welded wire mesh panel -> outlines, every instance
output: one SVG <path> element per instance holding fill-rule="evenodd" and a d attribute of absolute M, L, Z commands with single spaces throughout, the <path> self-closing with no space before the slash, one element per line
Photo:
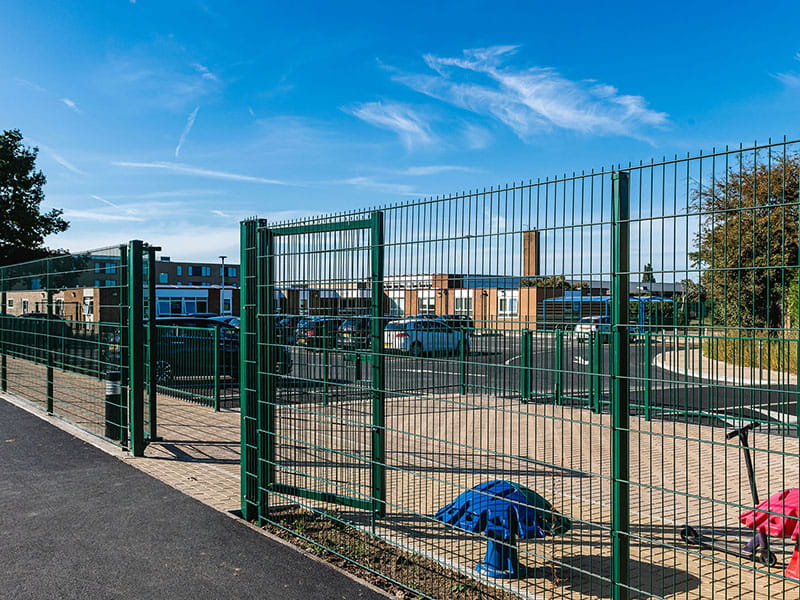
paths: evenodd
<path fill-rule="evenodd" d="M 88 252 L 54 257 L 0 268 L 3 302 L 2 325 L 0 329 L 3 366 L 3 389 L 94 434 L 125 444 L 127 434 L 125 357 L 127 349 L 124 327 L 127 316 L 125 247 L 111 247 Z"/>
<path fill-rule="evenodd" d="M 263 351 L 269 351 L 270 382 L 273 386 L 274 436 L 271 489 L 278 494 L 298 495 L 312 500 L 340 502 L 349 505 L 370 504 L 372 499 L 373 411 L 370 375 L 367 358 L 371 347 L 370 329 L 373 321 L 371 308 L 372 260 L 371 231 L 367 229 L 283 232 L 277 227 L 270 254 L 260 258 L 269 264 L 274 277 L 267 293 L 271 293 L 274 313 L 262 314 L 263 324 L 273 328 L 272 337 L 262 336 Z"/>
<path fill-rule="evenodd" d="M 254 277 L 276 283 L 267 289 L 275 332 L 260 330 L 262 348 L 284 349 L 293 357 L 290 371 L 278 375 L 275 352 L 258 354 L 259 366 L 269 365 L 266 390 L 277 391 L 272 408 L 251 418 L 277 438 L 250 436 L 262 466 L 293 482 L 294 489 L 272 488 L 284 507 L 262 510 L 258 516 L 286 527 L 289 502 L 326 511 L 330 519 L 409 553 L 412 569 L 377 567 L 359 546 L 351 554 L 328 539 L 317 542 L 428 597 L 488 597 L 775 598 L 798 593 L 790 564 L 797 515 L 789 500 L 752 513 L 756 503 L 778 493 L 791 500 L 798 486 L 798 170 L 797 143 L 789 142 L 481 190 L 383 208 L 381 319 L 369 350 L 359 351 L 358 302 L 354 290 L 374 292 L 364 232 L 310 233 L 331 223 L 370 218 L 367 211 L 264 227 L 264 231 L 309 228 L 305 233 L 266 240 L 273 262 Z M 336 499 L 377 497 L 386 514 Z M 376 487 L 375 466 L 386 466 L 385 479 Z M 763 529 L 769 513 L 782 527 Z M 297 493 L 303 489 L 324 490 L 327 496 Z M 375 454 L 376 435 L 384 445 Z M 377 426 L 375 406 L 383 407 Z"/>
<path fill-rule="evenodd" d="M 630 277 L 640 283 L 631 292 L 630 329 L 635 338 L 630 359 L 631 434 L 631 565 L 644 565 L 630 583 L 632 590 L 647 589 L 659 597 L 667 597 L 694 587 L 701 597 L 742 598 L 777 598 L 798 595 L 798 586 L 784 572 L 795 548 L 788 527 L 752 528 L 764 519 L 742 519 L 757 503 L 799 486 L 797 376 L 798 310 L 798 143 L 778 143 L 638 166 L 631 169 Z M 797 508 L 790 503 L 771 505 L 772 521 L 785 525 L 797 517 Z M 753 472 L 749 475 L 747 460 L 752 460 Z"/>

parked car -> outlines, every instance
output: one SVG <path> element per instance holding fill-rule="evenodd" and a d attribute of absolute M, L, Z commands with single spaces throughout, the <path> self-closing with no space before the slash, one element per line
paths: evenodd
<path fill-rule="evenodd" d="M 439 320 L 444 322 L 455 329 L 464 329 L 470 332 L 474 330 L 475 325 L 473 320 L 468 316 L 453 314 L 438 316 Z"/>
<path fill-rule="evenodd" d="M 336 340 L 337 332 L 343 321 L 343 318 L 322 316 L 315 316 L 300 321 L 296 330 L 296 338 L 295 343 L 299 346 L 318 349 L 329 348 L 334 348 L 336 344 Z"/>
<path fill-rule="evenodd" d="M 389 322 L 384 329 L 384 346 L 386 350 L 403 352 L 416 356 L 421 356 L 426 353 L 433 353 L 437 352 L 452 353 L 459 352 L 463 343 L 465 354 L 469 352 L 470 337 L 468 333 L 456 330 L 441 321 L 433 319 L 404 319 Z"/>
<path fill-rule="evenodd" d="M 155 369 L 156 382 L 162 385 L 172 385 L 178 377 L 210 375 L 214 354 L 213 337 L 202 331 L 216 328 L 218 332 L 218 352 L 221 376 L 229 376 L 235 383 L 239 377 L 239 367 L 240 333 L 238 328 L 212 318 L 192 317 L 168 317 L 157 319 L 157 349 Z M 289 374 L 293 366 L 290 352 L 283 346 L 278 346 L 276 373 Z"/>
<path fill-rule="evenodd" d="M 226 315 L 222 316 L 217 316 L 209 317 L 210 319 L 231 325 L 232 326 L 238 328 L 240 327 L 240 317 L 231 315 Z"/>
<path fill-rule="evenodd" d="M 577 335 L 579 343 L 588 338 L 590 334 L 595 333 L 609 334 L 611 331 L 609 316 L 588 316 L 580 319 L 575 326 L 574 331 Z M 603 342 L 608 341 L 608 335 L 603 335 Z"/>
<path fill-rule="evenodd" d="M 276 329 L 279 341 L 283 344 L 293 345 L 296 341 L 296 330 L 299 324 L 304 318 L 304 317 L 297 315 L 288 315 L 290 316 L 276 317 Z"/>
<path fill-rule="evenodd" d="M 346 319 L 340 326 L 337 332 L 336 347 L 348 350 L 369 349 L 371 345 L 371 328 L 372 322 L 370 316 L 359 316 Z"/>

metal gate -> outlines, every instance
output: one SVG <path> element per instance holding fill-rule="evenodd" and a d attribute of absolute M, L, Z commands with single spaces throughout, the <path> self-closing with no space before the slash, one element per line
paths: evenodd
<path fill-rule="evenodd" d="M 366 218 L 279 227 L 255 219 L 242 224 L 241 360 L 242 392 L 242 507 L 247 519 L 260 519 L 266 514 L 269 497 L 291 496 L 367 510 L 380 517 L 385 511 L 385 424 L 382 322 L 383 318 L 383 213 L 375 212 Z M 338 331 L 344 322 L 351 326 L 345 334 Z"/>

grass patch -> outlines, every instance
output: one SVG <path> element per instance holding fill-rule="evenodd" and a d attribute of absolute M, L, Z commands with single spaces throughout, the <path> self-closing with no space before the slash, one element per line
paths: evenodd
<path fill-rule="evenodd" d="M 726 332 L 725 337 L 713 337 L 703 340 L 702 345 L 703 355 L 709 358 L 738 366 L 751 367 L 797 374 L 798 340 L 780 339 L 768 336 L 763 332 L 742 331 L 738 332 Z"/>
<path fill-rule="evenodd" d="M 371 535 L 337 518 L 335 514 L 322 514 L 297 506 L 273 509 L 270 513 L 271 522 L 261 526 L 266 530 L 388 592 L 398 598 L 406 600 L 421 598 L 443 598 L 463 600 L 474 600 L 490 598 L 501 600 L 518 600 L 519 596 L 499 588 L 485 585 L 477 580 L 459 573 L 423 556 L 406 551 Z M 549 584 L 555 587 L 559 584 L 558 569 L 553 567 Z"/>

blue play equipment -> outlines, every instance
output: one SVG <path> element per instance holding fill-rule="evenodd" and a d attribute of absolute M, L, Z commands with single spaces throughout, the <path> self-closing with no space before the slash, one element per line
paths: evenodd
<path fill-rule="evenodd" d="M 502 480 L 495 480 L 482 483 L 464 492 L 436 513 L 435 518 L 444 523 L 469 532 L 482 534 L 488 538 L 488 546 L 485 556 L 474 568 L 478 573 L 489 577 L 508 579 L 524 576 L 524 569 L 519 566 L 517 550 L 517 539 L 534 539 L 563 533 L 571 529 L 571 521 L 553 510 L 553 506 L 536 492 L 519 484 Z"/>

